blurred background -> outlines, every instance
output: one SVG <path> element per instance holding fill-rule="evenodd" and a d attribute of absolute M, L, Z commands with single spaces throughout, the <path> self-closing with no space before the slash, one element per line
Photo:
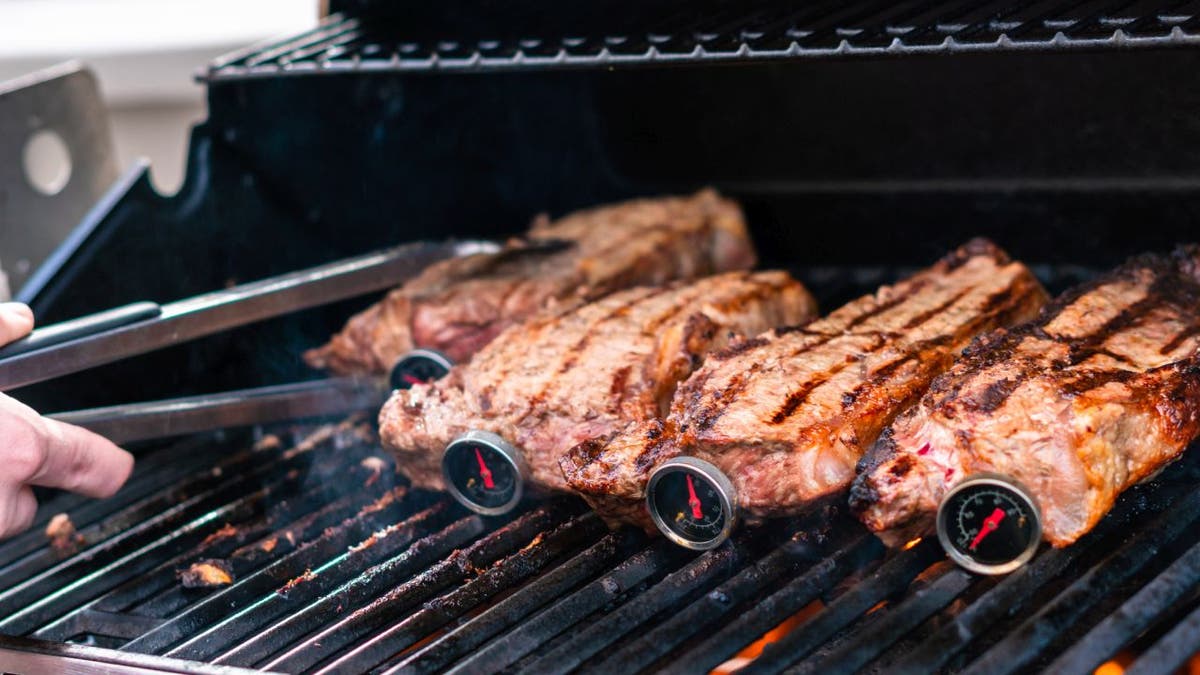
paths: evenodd
<path fill-rule="evenodd" d="M 189 127 L 206 116 L 204 89 L 193 80 L 194 72 L 218 55 L 279 35 L 302 32 L 317 22 L 319 2 L 311 0 L 0 0 L 0 83 L 70 59 L 79 59 L 96 71 L 112 125 L 118 166 L 124 170 L 139 156 L 151 160 L 151 179 L 160 193 L 175 193 L 182 180 Z M 54 175 L 52 148 L 41 171 Z"/>

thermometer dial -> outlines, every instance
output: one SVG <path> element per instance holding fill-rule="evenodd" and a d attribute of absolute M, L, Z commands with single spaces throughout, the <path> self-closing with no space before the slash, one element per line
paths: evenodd
<path fill-rule="evenodd" d="M 1004 574 L 1016 569 L 1032 558 L 1038 547 L 1041 537 L 1041 521 L 1040 512 L 1031 494 L 1012 478 L 988 474 L 975 476 L 960 483 L 947 493 L 940 504 L 937 516 L 937 530 L 940 543 L 953 560 L 970 571 L 985 574 Z"/>
<path fill-rule="evenodd" d="M 690 549 L 703 550 L 715 548 L 727 539 L 736 521 L 736 492 L 731 482 L 720 470 L 709 462 L 692 457 L 678 457 L 667 461 L 653 471 L 647 485 L 647 505 L 655 525 L 673 542 Z"/>
<path fill-rule="evenodd" d="M 442 456 L 442 472 L 447 489 L 455 499 L 474 512 L 486 515 L 499 515 L 512 510 L 520 500 L 523 492 L 525 465 L 520 452 L 498 435 L 483 431 L 470 431 L 448 444 Z"/>
<path fill-rule="evenodd" d="M 445 376 L 453 365 L 449 358 L 437 351 L 425 349 L 414 349 L 403 356 L 395 365 L 390 374 L 390 383 L 393 389 L 410 389 L 414 384 L 430 382 Z"/>

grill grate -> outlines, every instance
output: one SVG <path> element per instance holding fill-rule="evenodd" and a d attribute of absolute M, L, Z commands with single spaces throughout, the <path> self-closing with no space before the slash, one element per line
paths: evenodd
<path fill-rule="evenodd" d="M 1188 0 L 1094 1 L 1061 0 L 922 2 L 881 2 L 877 0 L 804 3 L 761 0 L 753 3 L 643 3 L 608 14 L 577 7 L 573 17 L 528 16 L 505 5 L 505 12 L 492 16 L 479 15 L 479 8 L 446 8 L 441 15 L 427 16 L 415 12 L 398 19 L 333 14 L 308 33 L 251 47 L 214 61 L 200 79 L 216 81 L 250 77 L 348 72 L 516 70 L 601 67 L 931 53 L 1153 47 L 1200 44 L 1200 6 Z"/>
<path fill-rule="evenodd" d="M 0 659 L 59 658 L 81 663 L 175 672 L 241 667 L 287 672 L 704 672 L 726 662 L 780 624 L 792 625 L 741 672 L 1089 672 L 1121 649 L 1136 655 L 1133 672 L 1168 672 L 1192 656 L 1200 630 L 1199 453 L 1193 451 L 1150 483 L 1131 490 L 1093 532 L 1068 549 L 1042 551 L 1029 565 L 1002 579 L 977 577 L 949 564 L 929 537 L 902 551 L 889 552 L 834 504 L 800 517 L 739 530 L 727 544 L 699 555 L 630 529 L 610 532 L 574 498 L 529 504 L 515 515 L 489 519 L 466 512 L 443 495 L 410 489 L 362 424 L 349 420 L 337 425 L 289 428 L 257 440 L 231 432 L 191 437 L 144 453 L 129 484 L 111 500 L 93 501 L 62 494 L 45 499 L 34 530 L 0 544 L 0 636 Z M 901 274 L 898 269 L 867 267 L 852 270 L 796 269 L 831 304 Z M 235 581 L 212 590 L 183 588 L 176 572 L 209 558 L 226 561 Z M 78 529 L 77 550 L 52 550 L 42 531 L 53 514 L 67 512 Z M 1055 291 L 1089 276 L 1086 268 L 1041 266 L 1037 274 Z M 31 670 L 47 669 L 46 661 L 16 661 Z"/>
<path fill-rule="evenodd" d="M 932 538 L 893 555 L 833 507 L 761 528 L 745 528 L 719 549 L 697 555 L 629 529 L 610 532 L 573 498 L 534 504 L 513 518 L 486 518 L 466 513 L 440 495 L 407 489 L 390 464 L 378 475 L 362 460 L 384 454 L 346 422 L 296 443 L 267 444 L 221 457 L 238 441 L 221 437 L 188 440 L 147 456 L 127 489 L 106 502 L 49 501 L 40 522 L 65 503 L 84 540 L 80 551 L 59 560 L 34 531 L 0 545 L 0 630 L 9 635 L 91 645 L 88 658 L 201 671 L 210 664 L 293 672 L 469 673 L 524 669 L 540 672 L 705 671 L 729 659 L 770 629 L 805 609 L 807 618 L 744 668 L 743 673 L 893 671 L 1023 672 L 1047 667 L 1056 672 L 1089 672 L 1121 648 L 1139 649 L 1146 672 L 1179 665 L 1193 650 L 1200 583 L 1200 547 L 1194 533 L 1200 514 L 1200 456 L 1194 453 L 1121 499 L 1116 511 L 1075 547 L 1043 551 L 1030 565 L 1000 580 L 974 576 L 947 563 Z M 212 557 L 228 561 L 236 581 L 221 589 L 185 589 L 175 570 Z M 39 648 L 39 644 L 3 639 L 0 649 Z"/>

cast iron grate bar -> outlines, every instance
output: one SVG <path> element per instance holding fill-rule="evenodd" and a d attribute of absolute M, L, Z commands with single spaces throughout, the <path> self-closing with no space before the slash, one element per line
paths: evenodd
<path fill-rule="evenodd" d="M 449 9 L 429 20 L 332 15 L 315 29 L 295 37 L 244 50 L 214 61 L 201 78 L 213 82 L 255 77 L 364 71 L 458 71 L 612 67 L 711 62 L 745 62 L 788 59 L 1020 50 L 1053 50 L 1176 46 L 1200 44 L 1198 10 L 1175 0 L 1064 0 L 972 2 L 885 2 L 878 0 L 797 4 L 776 0 L 747 3 L 708 2 L 665 13 L 631 7 L 623 19 L 577 11 L 571 16 L 521 18 L 521 12 L 479 18 L 479 7 L 463 8 L 457 17 Z M 485 36 L 476 29 L 481 24 L 491 27 Z"/>
<path fill-rule="evenodd" d="M 76 612 L 98 611 L 112 613 L 136 611 L 137 616 L 163 619 L 189 602 L 188 591 L 180 588 L 176 572 L 189 562 L 215 558 L 230 563 L 234 578 L 240 578 L 254 570 L 252 557 L 248 551 L 235 549 L 242 542 L 239 536 L 222 537 L 222 528 L 208 537 L 197 547 L 182 555 L 166 561 L 150 572 L 133 579 L 79 608 Z M 310 536 L 343 519 L 359 508 L 350 508 L 355 502 L 345 497 L 304 516 L 285 531 L 308 532 Z M 69 626 L 74 613 L 68 613 L 65 617 L 36 631 L 32 636 L 43 639 L 68 639 L 74 635 Z M 243 526 L 238 526 L 238 534 L 254 534 Z M 305 500 L 303 506 L 310 506 L 309 500 Z"/>
<path fill-rule="evenodd" d="M 157 516 L 165 517 L 169 514 L 179 517 L 178 510 L 189 501 L 208 498 L 230 481 L 222 476 L 227 469 L 231 475 L 238 475 L 257 469 L 259 474 L 278 459 L 269 455 L 257 458 L 257 463 L 264 466 L 256 468 L 250 452 L 237 455 L 230 464 L 218 466 L 191 477 L 173 489 L 132 501 L 115 513 L 108 514 L 102 520 L 89 524 L 81 516 L 79 534 L 82 538 L 80 554 L 85 553 L 91 556 L 103 553 L 106 546 L 111 546 L 114 539 L 129 535 L 132 530 L 147 525 Z M 53 548 L 45 547 L 45 534 L 41 531 L 26 533 L 32 538 L 40 538 L 42 547 L 0 569 L 0 576 L 10 580 L 25 579 L 62 562 Z M 118 501 L 125 501 L 122 495 L 118 495 Z"/>
<path fill-rule="evenodd" d="M 1117 611 L 1103 621 L 1049 666 L 1051 672 L 1093 672 L 1122 645 L 1127 644 L 1152 625 L 1175 603 L 1200 587 L 1200 544 L 1196 544 L 1162 573 L 1133 596 Z"/>
<path fill-rule="evenodd" d="M 455 584 L 461 584 L 477 570 L 485 569 L 496 561 L 518 550 L 551 527 L 578 513 L 579 507 L 565 508 L 563 503 L 553 502 L 541 506 L 482 538 L 467 548 L 456 551 L 446 558 L 342 619 L 334 621 L 321 630 L 303 640 L 264 666 L 268 670 L 294 672 L 310 670 L 358 641 L 366 638 L 389 622 L 401 619 L 416 605 L 430 600 L 443 590 Z"/>
<path fill-rule="evenodd" d="M 596 672 L 611 672 L 620 668 L 635 672 L 646 668 L 690 639 L 710 630 L 714 624 L 737 607 L 764 591 L 768 586 L 788 574 L 798 571 L 804 563 L 815 564 L 824 557 L 822 547 L 809 541 L 814 538 L 803 527 L 799 533 L 753 564 L 748 566 L 704 596 L 655 625 L 644 635 L 618 648 L 593 667 Z M 851 555 L 869 549 L 868 555 L 876 555 L 880 544 L 872 537 L 861 535 L 845 547 Z"/>
<path fill-rule="evenodd" d="M 454 666 L 447 672 L 462 675 L 468 673 L 488 673 L 505 669 L 536 650 L 645 581 L 665 574 L 686 556 L 682 549 L 662 540 L 658 540 L 630 557 L 603 576 L 550 606 L 513 630 L 488 644 Z"/>
<path fill-rule="evenodd" d="M 880 612 L 870 629 L 860 625 L 855 633 L 836 648 L 816 658 L 807 659 L 788 671 L 790 673 L 824 673 L 830 675 L 851 674 L 857 672 L 930 617 L 950 604 L 968 589 L 974 579 L 969 573 L 957 568 L 947 569 L 933 582 L 913 594 L 903 602 L 886 612 Z"/>
<path fill-rule="evenodd" d="M 710 584 L 725 579 L 739 567 L 747 553 L 747 543 L 742 539 L 726 543 L 715 550 L 702 554 L 678 570 L 671 573 L 651 588 L 593 623 L 528 666 L 529 670 L 542 673 L 567 673 L 573 670 L 655 616 L 682 601 Z"/>
<path fill-rule="evenodd" d="M 138 459 L 132 477 L 118 494 L 109 499 L 95 500 L 71 493 L 61 492 L 40 504 L 37 518 L 29 530 L 0 544 L 0 575 L 4 575 L 4 568 L 19 560 L 44 548 L 46 542 L 44 528 L 54 514 L 70 512 L 73 524 L 84 540 L 79 548 L 84 548 L 103 537 L 101 523 L 133 503 L 142 501 L 161 491 L 164 485 L 172 485 L 202 469 L 212 469 L 221 456 L 211 451 L 215 443 L 191 439 Z"/>
<path fill-rule="evenodd" d="M 581 546 L 601 535 L 603 525 L 595 514 L 587 513 L 564 524 L 544 535 L 540 535 L 528 545 L 450 593 L 428 602 L 419 610 L 393 626 L 377 634 L 317 672 L 331 674 L 343 672 L 355 672 L 387 665 L 389 657 L 400 654 L 428 636 L 435 634 L 451 622 L 489 601 L 502 591 L 516 587 L 528 578 L 541 572 L 553 562 L 578 552 Z"/>
<path fill-rule="evenodd" d="M 1099 550 L 1115 547 L 1119 542 L 1115 541 L 1132 523 L 1161 512 L 1195 484 L 1188 477 L 1191 470 L 1185 462 L 1165 470 L 1162 482 L 1151 489 L 1141 485 L 1121 498 L 1111 514 L 1090 533 L 1069 548 L 1045 550 L 1028 565 L 1008 575 L 956 615 L 950 622 L 891 664 L 890 669 L 900 673 L 918 673 L 943 667 L 969 647 L 981 639 L 1005 618 L 1036 602 L 1035 593 Z"/>
<path fill-rule="evenodd" d="M 506 629 L 510 628 L 550 602 L 560 597 L 613 564 L 616 557 L 632 553 L 633 547 L 645 541 L 640 532 L 632 528 L 623 528 L 606 535 L 587 549 L 485 611 L 467 623 L 451 631 L 409 655 L 395 667 L 395 672 L 417 674 L 439 672 Z"/>
<path fill-rule="evenodd" d="M 1132 675 L 1151 675 L 1174 672 L 1182 668 L 1190 658 L 1195 656 L 1197 647 L 1200 642 L 1200 608 L 1197 608 L 1149 648 L 1141 657 L 1136 660 L 1126 672 Z"/>
<path fill-rule="evenodd" d="M 927 537 L 911 548 L 900 553 L 880 566 L 875 572 L 830 603 L 811 619 L 776 642 L 766 645 L 758 658 L 741 671 L 747 675 L 779 672 L 810 653 L 878 604 L 900 593 L 924 570 L 942 557 L 942 551 L 935 538 Z M 675 672 L 677 668 L 671 667 L 668 671 Z"/>
<path fill-rule="evenodd" d="M 1194 491 L 1139 532 L 1117 551 L 1097 564 L 970 665 L 964 673 L 1011 673 L 1030 664 L 1050 646 L 1066 630 L 1084 617 L 1088 609 L 1100 602 L 1155 560 L 1158 553 L 1182 536 L 1190 535 L 1200 518 L 1200 491 Z"/>
<path fill-rule="evenodd" d="M 874 536 L 860 535 L 813 566 L 779 590 L 760 601 L 729 623 L 700 642 L 696 647 L 666 664 L 666 671 L 680 673 L 709 670 L 735 655 L 740 650 L 829 591 L 846 577 L 870 564 L 883 553 L 882 547 Z M 901 554 L 906 559 L 913 557 L 909 551 Z"/>
<path fill-rule="evenodd" d="M 296 608 L 300 608 L 376 563 L 403 549 L 447 520 L 448 502 L 439 502 L 428 508 L 367 535 L 366 539 L 335 555 L 321 558 L 326 562 L 306 568 L 302 583 L 291 585 L 284 584 L 237 612 L 219 621 L 167 652 L 166 656 L 196 660 L 209 660 L 256 633 L 269 623 Z"/>
<path fill-rule="evenodd" d="M 158 553 L 195 545 L 212 533 L 225 521 L 247 516 L 255 511 L 270 496 L 280 497 L 299 492 L 305 480 L 300 464 L 310 459 L 306 451 L 284 456 L 285 460 L 277 465 L 269 464 L 225 483 L 218 489 L 199 495 L 91 548 L 0 593 L 0 614 L 9 614 L 0 624 L 0 630 L 23 635 L 60 615 L 63 606 L 77 606 L 156 566 Z"/>
<path fill-rule="evenodd" d="M 326 626 L 331 616 L 337 615 L 342 608 L 363 606 L 394 587 L 396 579 L 410 578 L 436 563 L 457 548 L 466 544 L 484 532 L 485 522 L 478 516 L 469 516 L 451 524 L 438 532 L 427 536 L 413 543 L 408 549 L 388 560 L 375 566 L 283 620 L 277 622 L 215 659 L 214 664 L 252 666 L 265 660 L 309 634 Z"/>
<path fill-rule="evenodd" d="M 303 577 L 326 561 L 337 556 L 372 533 L 398 518 L 405 508 L 401 499 L 388 494 L 388 498 L 327 530 L 318 538 L 301 546 L 262 569 L 211 595 L 155 630 L 125 645 L 122 650 L 155 653 L 161 653 L 225 617 L 229 613 L 254 603 L 267 593 L 272 593 L 292 580 Z"/>

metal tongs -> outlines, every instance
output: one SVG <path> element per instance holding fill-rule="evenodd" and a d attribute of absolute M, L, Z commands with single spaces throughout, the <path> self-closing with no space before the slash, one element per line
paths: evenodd
<path fill-rule="evenodd" d="M 447 258 L 500 251 L 500 247 L 493 242 L 462 241 L 456 242 L 410 244 L 164 304 L 140 302 L 44 327 L 0 350 L 0 391 L 10 390 L 142 354 L 243 325 L 397 286 L 413 277 L 430 264 Z M 55 414 L 50 417 L 91 429 L 118 443 L 228 427 L 318 415 L 346 413 L 381 406 L 389 390 L 382 378 L 334 378 L 176 399 L 121 405 Z"/>

